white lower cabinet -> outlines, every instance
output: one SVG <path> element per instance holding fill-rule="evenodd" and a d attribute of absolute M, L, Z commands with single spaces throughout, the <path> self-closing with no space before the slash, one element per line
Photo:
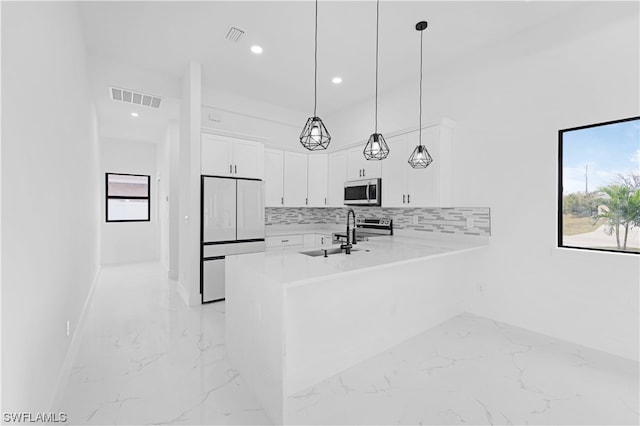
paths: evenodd
<path fill-rule="evenodd" d="M 288 249 L 303 248 L 304 240 L 303 235 L 299 234 L 300 235 L 295 235 L 273 236 L 265 238 L 265 249 L 269 250 L 278 249 Z"/>
<path fill-rule="evenodd" d="M 332 245 L 332 234 L 316 234 L 316 238 L 319 246 L 328 246 Z"/>
<path fill-rule="evenodd" d="M 393 137 L 387 139 L 390 151 L 389 155 L 382 163 L 382 207 L 449 207 L 451 203 L 451 175 L 452 167 L 451 148 L 452 130 L 451 126 L 442 124 L 427 128 L 422 130 L 422 144 L 426 147 L 433 159 L 432 163 L 425 169 L 414 169 L 406 162 L 419 142 L 419 132 L 417 131 Z"/>
<path fill-rule="evenodd" d="M 332 245 L 332 234 L 328 233 L 307 233 L 303 234 L 297 234 L 265 237 L 265 246 L 266 250 L 288 249 L 293 250 L 313 249 L 314 248 Z"/>
<path fill-rule="evenodd" d="M 332 234 L 321 234 L 315 233 L 313 234 L 304 234 L 303 241 L 304 241 L 303 246 L 305 248 L 310 248 L 327 246 L 332 244 Z"/>
<path fill-rule="evenodd" d="M 312 248 L 316 246 L 316 234 L 304 234 L 303 237 L 303 248 Z"/>

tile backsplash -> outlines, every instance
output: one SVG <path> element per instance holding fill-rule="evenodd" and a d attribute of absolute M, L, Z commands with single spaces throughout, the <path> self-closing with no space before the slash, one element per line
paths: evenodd
<path fill-rule="evenodd" d="M 354 207 L 357 216 L 376 218 L 387 217 L 393 220 L 394 229 L 412 230 L 426 232 L 472 235 L 489 236 L 491 232 L 490 211 L 489 207 L 416 208 Z M 268 207 L 265 210 L 266 225 L 311 224 L 344 224 L 348 208 L 302 208 Z"/>

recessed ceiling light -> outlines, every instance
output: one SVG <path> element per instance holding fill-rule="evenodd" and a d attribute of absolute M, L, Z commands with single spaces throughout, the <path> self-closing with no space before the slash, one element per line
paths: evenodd
<path fill-rule="evenodd" d="M 340 77 L 334 77 L 332 80 L 332 81 L 334 84 L 338 84 L 342 83 L 342 78 Z"/>
<path fill-rule="evenodd" d="M 263 52 L 263 48 L 262 47 L 257 45 L 253 45 L 252 47 L 251 45 L 251 51 L 255 54 L 261 54 Z"/>
<path fill-rule="evenodd" d="M 133 117 L 138 117 L 139 115 L 138 113 L 134 112 L 132 112 L 131 115 Z"/>

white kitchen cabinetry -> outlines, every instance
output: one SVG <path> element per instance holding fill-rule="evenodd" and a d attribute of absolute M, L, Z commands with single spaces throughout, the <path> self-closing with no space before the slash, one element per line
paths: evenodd
<path fill-rule="evenodd" d="M 347 150 L 347 179 L 350 180 L 369 179 L 381 177 L 381 161 L 377 160 L 366 160 L 363 154 L 364 144 Z"/>
<path fill-rule="evenodd" d="M 316 246 L 316 234 L 304 234 L 303 237 L 303 248 L 311 248 Z"/>
<path fill-rule="evenodd" d="M 433 159 L 433 163 L 425 169 L 414 169 L 406 162 L 419 141 L 419 135 L 417 131 L 393 137 L 387 139 L 390 150 L 389 156 L 382 163 L 382 207 L 447 207 L 451 205 L 451 178 L 452 164 L 451 151 L 452 129 L 450 125 L 442 124 L 427 128 L 422 130 L 422 142 L 427 148 Z"/>
<path fill-rule="evenodd" d="M 321 246 L 331 246 L 332 244 L 332 234 L 316 234 L 316 242 Z"/>
<path fill-rule="evenodd" d="M 328 155 L 328 173 L 327 204 L 331 207 L 344 207 L 344 184 L 347 179 L 347 150 L 341 150 Z"/>
<path fill-rule="evenodd" d="M 304 207 L 308 205 L 307 188 L 307 155 L 285 151 L 284 156 L 284 205 L 290 207 Z"/>
<path fill-rule="evenodd" d="M 294 249 L 303 248 L 303 235 L 286 235 L 282 236 L 265 237 L 265 249 L 269 250 L 278 249 Z"/>
<path fill-rule="evenodd" d="M 262 179 L 264 172 L 264 147 L 262 143 L 204 133 L 201 136 L 201 173 L 205 175 L 224 176 L 250 178 Z"/>
<path fill-rule="evenodd" d="M 303 234 L 303 248 L 310 248 L 328 246 L 332 244 L 332 234 L 318 234 L 315 233 L 311 234 Z"/>
<path fill-rule="evenodd" d="M 284 152 L 280 150 L 269 149 L 265 149 L 264 182 L 265 180 L 265 207 L 282 207 L 284 204 Z"/>
<path fill-rule="evenodd" d="M 319 154 L 308 154 L 307 185 L 307 194 L 308 202 L 307 206 L 312 207 L 323 207 L 327 206 L 327 154 Z"/>

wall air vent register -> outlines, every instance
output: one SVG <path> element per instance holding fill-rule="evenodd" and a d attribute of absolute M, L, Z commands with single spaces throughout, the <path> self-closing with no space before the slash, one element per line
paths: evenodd
<path fill-rule="evenodd" d="M 162 98 L 158 96 L 143 93 L 126 89 L 114 87 L 109 87 L 109 93 L 112 100 L 150 107 L 159 108 Z"/>

